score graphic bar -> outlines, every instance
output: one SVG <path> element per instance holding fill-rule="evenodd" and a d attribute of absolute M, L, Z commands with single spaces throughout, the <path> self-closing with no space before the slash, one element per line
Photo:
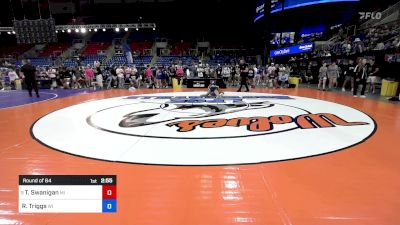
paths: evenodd
<path fill-rule="evenodd" d="M 117 184 L 115 175 L 19 175 L 19 212 L 22 213 L 107 213 L 115 213 L 117 205 Z"/>

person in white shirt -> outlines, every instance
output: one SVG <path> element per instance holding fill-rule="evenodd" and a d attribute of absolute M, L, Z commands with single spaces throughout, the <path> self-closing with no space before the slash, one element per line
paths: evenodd
<path fill-rule="evenodd" d="M 185 70 L 185 73 L 187 78 L 191 78 L 191 73 L 189 68 L 188 66 Z"/>
<path fill-rule="evenodd" d="M 225 65 L 222 69 L 222 73 L 223 81 L 227 84 L 229 81 L 229 79 L 231 71 L 229 66 Z"/>
<path fill-rule="evenodd" d="M 275 68 L 274 63 L 273 63 L 268 67 L 267 72 L 268 76 L 269 75 L 275 72 L 276 70 L 276 66 Z"/>
<path fill-rule="evenodd" d="M 330 64 L 327 68 L 327 74 L 329 81 L 329 90 L 334 89 L 332 88 L 337 87 L 337 80 L 339 77 L 340 72 L 339 71 L 339 67 L 337 66 L 335 61 L 332 61 L 331 66 Z"/>
<path fill-rule="evenodd" d="M 134 65 L 131 70 L 131 81 L 135 87 L 139 88 L 141 85 L 141 78 L 135 65 Z"/>
<path fill-rule="evenodd" d="M 124 88 L 124 70 L 120 65 L 116 70 L 117 77 L 118 81 L 118 88 Z"/>
<path fill-rule="evenodd" d="M 318 90 L 320 90 L 321 85 L 323 89 L 321 90 L 325 91 L 326 82 L 328 78 L 327 73 L 327 65 L 326 63 L 322 63 L 324 64 L 320 67 L 319 72 L 318 80 L 319 78 L 318 86 Z"/>
<path fill-rule="evenodd" d="M 8 74 L 9 77 L 11 82 L 15 82 L 15 80 L 17 80 L 19 78 L 17 74 L 13 69 L 9 69 Z"/>
<path fill-rule="evenodd" d="M 125 77 L 126 78 L 128 78 L 129 79 L 132 73 L 132 69 L 128 66 L 124 69 Z"/>
<path fill-rule="evenodd" d="M 17 73 L 12 69 L 9 69 L 8 71 L 8 75 L 10 80 L 10 82 L 12 89 L 15 89 L 16 86 L 15 83 L 16 80 L 20 78 L 18 77 Z"/>
<path fill-rule="evenodd" d="M 271 63 L 267 70 L 268 78 L 267 87 L 276 87 L 277 85 L 277 69 L 279 72 L 278 66 L 280 65 L 276 65 L 273 63 Z"/>
<path fill-rule="evenodd" d="M 385 44 L 382 42 L 381 42 L 377 44 L 374 50 L 381 51 L 379 50 L 384 50 L 385 48 Z"/>
<path fill-rule="evenodd" d="M 202 78 L 203 77 L 205 76 L 204 72 L 205 72 L 203 68 L 203 66 L 201 63 L 199 66 L 198 64 L 197 71 L 198 77 Z"/>

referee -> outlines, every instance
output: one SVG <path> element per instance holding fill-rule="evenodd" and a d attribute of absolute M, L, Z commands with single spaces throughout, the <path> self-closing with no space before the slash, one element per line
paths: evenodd
<path fill-rule="evenodd" d="M 240 71 L 240 80 L 241 78 L 240 86 L 238 92 L 242 92 L 241 91 L 243 84 L 246 88 L 246 92 L 249 92 L 249 88 L 247 82 L 247 81 L 249 70 L 248 66 L 242 58 L 240 61 L 239 67 Z"/>
<path fill-rule="evenodd" d="M 36 78 L 36 68 L 30 64 L 30 60 L 26 59 L 23 60 L 23 65 L 20 70 L 21 74 L 21 75 L 24 79 L 24 81 L 27 87 L 29 94 L 30 97 L 32 97 L 32 89 L 34 89 L 37 97 L 39 98 L 40 97 L 38 91 L 37 83 Z"/>

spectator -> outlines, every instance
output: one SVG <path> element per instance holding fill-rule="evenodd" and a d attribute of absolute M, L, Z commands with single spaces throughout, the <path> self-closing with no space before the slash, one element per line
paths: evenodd
<path fill-rule="evenodd" d="M 365 59 L 361 59 L 358 64 L 355 68 L 354 73 L 354 85 L 353 96 L 356 97 L 357 97 L 358 88 L 360 84 L 362 85 L 361 92 L 361 97 L 364 98 L 365 98 L 366 80 L 368 76 L 368 69 L 366 64 L 367 60 Z"/>
<path fill-rule="evenodd" d="M 108 75 L 107 78 L 107 89 L 110 89 L 112 87 L 116 87 L 116 85 L 115 85 L 117 82 L 117 77 L 116 70 L 114 66 L 113 66 L 107 70 L 109 71 L 107 75 Z"/>
<path fill-rule="evenodd" d="M 374 50 L 380 51 L 385 49 L 385 45 L 382 41 L 380 42 L 376 45 L 376 46 Z"/>
<path fill-rule="evenodd" d="M 222 74 L 223 80 L 225 84 L 228 84 L 231 71 L 229 66 L 225 64 L 225 66 L 223 66 L 222 70 Z"/>
<path fill-rule="evenodd" d="M 51 87 L 50 87 L 52 91 L 55 88 L 57 88 L 57 72 L 55 68 L 51 67 L 50 67 L 48 71 L 48 75 L 51 81 Z"/>
<path fill-rule="evenodd" d="M 371 58 L 370 63 L 368 66 L 368 73 L 369 75 L 367 79 L 367 90 L 373 93 L 373 95 L 376 91 L 375 85 L 380 79 L 380 70 L 379 66 L 374 62 L 376 61 L 372 59 Z"/>
<path fill-rule="evenodd" d="M 101 65 L 100 62 L 96 61 L 94 64 L 95 68 L 96 82 L 97 86 L 101 89 L 103 89 L 103 73 L 101 69 Z"/>
<path fill-rule="evenodd" d="M 354 60 L 349 60 L 349 64 L 344 71 L 344 77 L 345 75 L 344 82 L 342 87 L 342 91 L 345 92 L 346 90 L 346 86 L 350 81 L 351 85 L 351 92 L 353 92 L 354 86 L 354 82 L 353 80 L 354 74 L 353 74 L 355 69 Z"/>
<path fill-rule="evenodd" d="M 91 67 L 89 66 L 91 65 L 87 65 L 85 69 L 85 75 L 87 87 L 91 87 L 93 81 L 94 75 L 94 73 Z"/>
<path fill-rule="evenodd" d="M 339 76 L 339 67 L 337 66 L 335 61 L 333 59 L 333 62 L 328 66 L 327 70 L 327 74 L 329 81 L 329 90 L 333 89 L 332 88 L 337 86 L 337 80 Z"/>
<path fill-rule="evenodd" d="M 286 71 L 285 67 L 282 66 L 280 71 L 279 76 L 280 88 L 286 87 L 288 83 L 288 78 L 289 76 L 287 72 Z"/>
<path fill-rule="evenodd" d="M 251 86 L 249 87 L 255 88 L 254 83 L 255 72 L 254 67 L 250 65 L 248 71 L 248 84 Z"/>
<path fill-rule="evenodd" d="M 117 77 L 118 81 L 118 88 L 122 88 L 120 89 L 124 88 L 125 81 L 124 78 L 125 78 L 124 74 L 124 70 L 120 65 L 116 70 Z"/>
<path fill-rule="evenodd" d="M 153 88 L 157 87 L 156 86 L 154 83 L 153 75 L 152 71 L 150 67 L 150 65 L 148 65 L 145 71 L 145 77 L 148 89 L 150 86 L 149 87 L 150 83 Z"/>
<path fill-rule="evenodd" d="M 16 89 L 16 80 L 19 79 L 19 78 L 16 72 L 14 71 L 16 70 L 10 69 L 8 71 L 8 76 L 10 80 L 11 87 L 12 89 Z M 30 95 L 31 97 L 31 94 Z"/>
<path fill-rule="evenodd" d="M 248 66 L 242 58 L 240 61 L 239 67 L 240 71 L 240 77 L 241 79 L 240 86 L 238 90 L 238 92 L 241 92 L 242 85 L 246 87 L 246 92 L 248 92 L 250 91 L 247 83 L 248 74 L 249 70 Z"/>
<path fill-rule="evenodd" d="M 328 68 L 327 69 L 327 65 L 328 64 L 324 63 L 323 64 L 319 70 L 319 77 L 318 75 L 319 81 L 318 86 L 318 90 L 320 90 L 321 84 L 323 89 L 321 90 L 325 91 L 326 89 L 327 72 Z"/>
<path fill-rule="evenodd" d="M 255 78 L 254 85 L 259 86 L 262 81 L 263 72 L 263 68 L 260 66 L 257 68 L 256 66 L 256 70 L 257 72 L 255 74 Z"/>
<path fill-rule="evenodd" d="M 268 78 L 267 87 L 276 87 L 277 85 L 277 76 L 278 66 L 280 65 L 274 65 L 274 63 L 270 63 L 272 64 L 269 66 L 267 70 Z"/>
<path fill-rule="evenodd" d="M 177 66 L 176 71 L 176 76 L 178 80 L 178 84 L 179 86 L 182 85 L 183 78 L 184 76 L 184 72 L 182 66 Z"/>

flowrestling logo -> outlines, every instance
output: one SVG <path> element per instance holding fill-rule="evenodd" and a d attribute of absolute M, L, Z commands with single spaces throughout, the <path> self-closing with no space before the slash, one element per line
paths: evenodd
<path fill-rule="evenodd" d="M 333 152 L 359 143 L 371 136 L 375 129 L 375 122 L 367 115 L 354 109 L 341 105 L 324 101 L 294 96 L 253 93 L 227 93 L 219 98 L 209 98 L 201 97 L 201 93 L 191 92 L 189 93 L 170 93 L 128 96 L 84 103 L 73 106 L 51 113 L 37 121 L 32 128 L 32 133 L 37 140 L 55 149 L 76 155 L 105 160 L 122 162 L 171 165 L 211 165 L 242 164 L 277 161 L 307 157 Z"/>

